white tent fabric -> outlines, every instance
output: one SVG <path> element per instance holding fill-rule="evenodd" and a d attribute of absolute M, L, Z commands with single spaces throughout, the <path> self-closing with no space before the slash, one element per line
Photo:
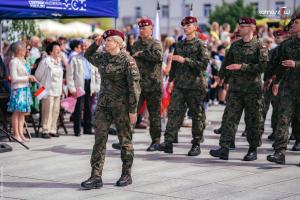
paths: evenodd
<path fill-rule="evenodd" d="M 64 36 L 71 35 L 78 35 L 87 37 L 93 34 L 91 25 L 80 22 L 77 21 L 65 24 L 60 23 L 53 20 L 39 20 L 38 22 L 37 20 L 37 25 L 42 32 L 49 35 L 66 35 Z M 104 31 L 101 29 L 97 29 L 99 28 L 95 29 L 94 33 L 98 33 L 102 34 Z"/>
<path fill-rule="evenodd" d="M 69 34 L 69 30 L 70 31 L 68 27 L 66 27 L 62 24 L 53 20 L 41 20 L 36 22 L 37 25 L 41 31 L 42 32 L 48 35 L 64 35 Z"/>

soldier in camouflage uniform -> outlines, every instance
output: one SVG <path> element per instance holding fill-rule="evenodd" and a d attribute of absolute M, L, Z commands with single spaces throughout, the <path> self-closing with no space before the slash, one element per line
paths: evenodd
<path fill-rule="evenodd" d="M 181 126 L 183 117 L 185 114 L 188 107 L 192 117 L 192 147 L 188 154 L 190 156 L 196 156 L 200 154 L 200 144 L 203 140 L 203 134 L 205 127 L 205 120 L 206 118 L 204 108 L 204 102 L 207 91 L 207 82 L 204 76 L 204 71 L 206 70 L 209 60 L 208 52 L 200 40 L 196 37 L 197 21 L 196 17 L 187 17 L 182 20 L 181 24 L 187 37 L 183 40 L 178 42 L 175 47 L 174 55 L 173 55 L 168 58 L 173 60 L 171 69 L 169 75 L 169 81 L 174 83 L 174 89 L 171 96 L 170 104 L 168 110 L 168 121 L 165 134 L 165 142 L 161 144 L 161 149 L 166 153 L 173 153 L 173 142 Z"/>
<path fill-rule="evenodd" d="M 101 177 L 105 158 L 106 148 L 106 144 L 108 137 L 108 131 L 113 121 L 116 125 L 118 137 L 121 144 L 121 158 L 123 163 L 122 168 L 122 175 L 115 185 L 120 186 L 125 186 L 132 183 L 131 174 L 131 169 L 133 161 L 134 151 L 133 152 L 131 125 L 136 122 L 137 107 L 140 91 L 139 81 L 140 77 L 135 61 L 127 52 L 120 50 L 124 41 L 124 36 L 121 32 L 111 29 L 113 30 L 107 30 L 103 35 L 103 39 L 105 39 L 105 48 L 106 52 L 96 52 L 100 44 L 101 39 L 98 37 L 95 41 L 88 49 L 85 54 L 86 59 L 92 64 L 98 68 L 101 75 L 101 85 L 100 94 L 95 115 L 94 125 L 95 129 L 95 142 L 91 158 L 91 164 L 92 170 L 90 178 L 81 184 L 82 188 L 87 189 L 99 188 L 102 187 L 102 181 Z"/>
<path fill-rule="evenodd" d="M 274 96 L 272 92 L 273 82 L 275 72 L 278 61 L 278 46 L 277 46 L 269 51 L 269 61 L 268 66 L 264 74 L 264 84 L 263 88 L 264 102 L 264 108 L 263 113 L 264 121 L 266 120 L 266 116 L 269 109 L 270 104 L 272 104 L 273 112 L 272 110 L 271 125 L 273 132 L 268 137 L 269 140 L 274 140 L 275 127 L 277 123 L 278 107 L 278 98 Z M 282 30 L 278 30 L 273 33 L 273 34 L 275 38 L 275 44 L 280 45 L 286 38 L 286 33 Z"/>
<path fill-rule="evenodd" d="M 299 129 L 300 131 L 300 15 L 296 15 L 292 20 L 291 32 L 295 35 L 287 40 L 283 42 L 280 46 L 278 50 L 278 57 L 280 69 L 276 71 L 276 78 L 275 83 L 279 82 L 279 87 L 273 87 L 273 91 L 275 95 L 279 94 L 278 121 L 276 128 L 275 141 L 273 145 L 275 152 L 273 155 L 268 155 L 266 160 L 279 164 L 285 164 L 285 152 L 287 148 L 288 140 L 288 131 L 293 115 L 295 122 L 295 136 L 299 138 L 300 134 Z"/>
<path fill-rule="evenodd" d="M 161 133 L 161 119 L 160 112 L 161 108 L 160 106 L 162 91 L 162 78 L 161 74 L 162 68 L 162 47 L 161 42 L 151 37 L 152 33 L 153 25 L 151 19 L 141 19 L 138 23 L 140 30 L 140 36 L 133 46 L 132 51 L 132 55 L 135 59 L 141 75 L 140 86 L 141 84 L 141 92 L 138 109 L 142 106 L 144 101 L 146 100 L 147 108 L 149 113 L 150 127 L 150 133 L 152 141 L 151 145 L 147 149 L 147 151 L 154 151 L 158 150 L 160 141 Z"/>
<path fill-rule="evenodd" d="M 210 153 L 213 157 L 217 157 L 228 161 L 230 144 L 237 129 L 243 110 L 245 108 L 245 117 L 247 136 L 247 140 L 249 144 L 249 148 L 248 152 L 243 159 L 245 161 L 252 161 L 257 159 L 257 148 L 261 143 L 261 131 L 263 123 L 263 118 L 262 113 L 263 105 L 261 85 L 261 75 L 264 71 L 267 65 L 268 59 L 268 51 L 254 35 L 254 32 L 256 28 L 256 23 L 255 19 L 247 18 L 240 18 L 238 22 L 240 26 L 239 31 L 242 39 L 233 43 L 228 52 L 222 65 L 226 66 L 226 70 L 230 73 L 228 82 L 229 84 L 229 96 L 225 112 L 227 112 L 227 116 L 224 122 L 224 128 L 220 138 L 220 144 L 221 148 L 215 150 L 211 150 Z"/>

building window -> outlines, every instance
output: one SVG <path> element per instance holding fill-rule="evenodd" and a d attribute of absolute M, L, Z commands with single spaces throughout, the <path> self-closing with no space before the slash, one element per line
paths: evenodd
<path fill-rule="evenodd" d="M 140 18 L 142 15 L 141 11 L 141 7 L 135 7 L 135 12 L 136 18 Z"/>
<path fill-rule="evenodd" d="M 251 4 L 256 10 L 257 13 L 259 8 L 259 3 L 257 2 L 252 2 Z"/>
<path fill-rule="evenodd" d="M 279 9 L 285 6 L 285 2 L 283 1 L 277 1 L 275 4 L 275 9 L 277 10 L 281 10 Z"/>
<path fill-rule="evenodd" d="M 162 17 L 168 18 L 169 16 L 169 6 L 167 5 L 163 5 L 162 8 Z"/>
<path fill-rule="evenodd" d="M 204 4 L 204 15 L 205 17 L 209 17 L 210 13 L 211 15 L 211 11 L 212 7 L 211 4 Z"/>

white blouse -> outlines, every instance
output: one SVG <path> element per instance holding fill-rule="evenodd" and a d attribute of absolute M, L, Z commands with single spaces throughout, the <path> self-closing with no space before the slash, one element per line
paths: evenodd
<path fill-rule="evenodd" d="M 58 59 L 58 61 L 56 64 L 54 59 L 50 56 L 46 56 L 40 63 L 35 73 L 35 75 L 38 81 L 47 89 L 48 93 L 48 95 L 53 96 L 60 96 L 62 93 L 63 73 L 63 68 L 61 59 Z"/>

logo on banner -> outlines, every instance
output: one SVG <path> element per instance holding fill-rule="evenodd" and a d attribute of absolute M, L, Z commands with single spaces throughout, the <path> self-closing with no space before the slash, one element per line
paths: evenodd
<path fill-rule="evenodd" d="M 29 7 L 32 8 L 50 9 L 61 10 L 81 11 L 86 11 L 87 9 L 87 0 L 28 0 Z"/>

